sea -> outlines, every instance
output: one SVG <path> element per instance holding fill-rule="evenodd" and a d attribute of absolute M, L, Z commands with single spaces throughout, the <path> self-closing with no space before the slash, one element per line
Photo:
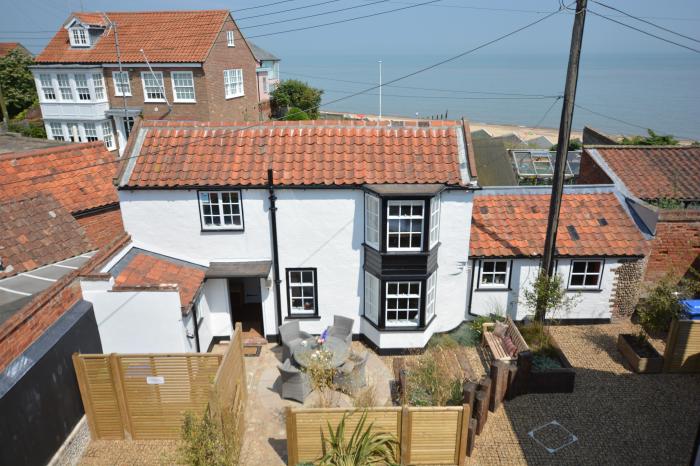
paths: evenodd
<path fill-rule="evenodd" d="M 391 81 L 445 59 L 444 55 L 417 55 L 403 54 L 378 56 L 358 55 L 307 55 L 287 54 L 281 64 L 282 79 L 299 79 L 324 90 L 322 110 L 366 114 L 379 114 L 379 97 L 377 89 L 357 96 L 351 95 L 379 83 L 379 59 L 382 63 L 382 114 L 426 118 L 432 117 L 465 118 L 475 122 L 553 128 L 558 127 L 561 114 L 561 100 L 556 97 L 563 94 L 568 55 L 474 54 L 396 82 Z M 614 134 L 646 134 L 647 127 L 661 134 L 670 134 L 683 139 L 700 140 L 700 57 L 694 54 L 588 54 L 584 51 L 581 60 L 573 124 L 574 130 L 589 126 Z"/>

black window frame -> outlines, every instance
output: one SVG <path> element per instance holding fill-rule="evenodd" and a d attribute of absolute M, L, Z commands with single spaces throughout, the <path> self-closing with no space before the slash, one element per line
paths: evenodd
<path fill-rule="evenodd" d="M 317 268 L 311 267 L 299 267 L 295 268 L 285 268 L 285 284 L 287 293 L 287 319 L 319 319 L 319 313 L 318 278 Z M 290 272 L 308 272 L 310 271 L 313 275 L 314 287 L 314 312 L 306 314 L 296 314 L 292 312 L 291 301 Z"/>
<path fill-rule="evenodd" d="M 204 233 L 231 232 L 245 232 L 245 217 L 244 212 L 242 190 L 238 189 L 201 189 L 196 191 L 198 209 L 200 226 L 200 231 Z M 237 193 L 239 201 L 241 223 L 240 227 L 213 228 L 211 227 L 205 226 L 203 219 L 202 206 L 200 195 L 202 193 L 215 193 Z"/>
<path fill-rule="evenodd" d="M 379 283 L 378 304 L 378 323 L 374 322 L 366 316 L 366 299 L 363 299 L 362 318 L 378 331 L 403 332 L 424 332 L 438 316 L 437 306 L 435 312 L 428 322 L 426 318 L 427 281 L 432 273 L 437 273 L 437 269 L 425 275 L 415 275 L 395 276 L 379 275 L 366 271 L 371 275 L 378 279 Z M 418 325 L 407 325 L 403 326 L 395 325 L 386 325 L 386 291 L 388 282 L 420 282 L 420 298 L 418 314 L 419 320 Z M 437 302 L 437 278 L 436 274 L 435 302 Z M 363 274 L 363 288 L 365 278 Z"/>

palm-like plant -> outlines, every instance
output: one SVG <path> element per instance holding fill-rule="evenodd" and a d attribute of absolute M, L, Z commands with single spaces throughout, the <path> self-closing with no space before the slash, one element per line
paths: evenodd
<path fill-rule="evenodd" d="M 345 414 L 334 431 L 328 422 L 329 438 L 323 438 L 325 455 L 319 461 L 319 466 L 360 466 L 383 465 L 396 465 L 398 443 L 393 435 L 385 433 L 372 432 L 372 423 L 365 428 L 367 414 L 365 411 L 362 416 L 349 439 L 345 441 L 345 428 L 346 416 Z"/>

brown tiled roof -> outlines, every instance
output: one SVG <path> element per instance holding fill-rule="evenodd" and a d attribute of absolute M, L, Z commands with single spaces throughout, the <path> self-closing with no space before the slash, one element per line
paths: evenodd
<path fill-rule="evenodd" d="M 71 213 L 84 211 L 118 202 L 118 197 L 113 181 L 117 167 L 117 154 L 106 150 L 102 141 L 84 144 L 76 144 L 0 155 L 0 201 L 22 195 L 32 195 L 38 192 L 49 193 Z"/>
<path fill-rule="evenodd" d="M 199 268 L 178 263 L 146 254 L 141 253 L 136 255 L 115 279 L 115 289 L 161 287 L 165 285 L 176 285 L 179 292 L 183 311 L 189 310 L 197 292 L 204 279 L 205 272 Z"/>
<path fill-rule="evenodd" d="M 469 255 L 479 257 L 541 256 L 544 245 L 550 198 L 549 194 L 510 194 L 478 196 L 474 198 Z M 562 204 L 556 243 L 556 253 L 561 256 L 640 256 L 646 254 L 646 242 L 613 193 L 592 194 L 564 194 Z"/>
<path fill-rule="evenodd" d="M 140 130 L 146 132 L 143 146 L 137 148 L 139 156 L 126 163 L 127 180 L 122 180 L 122 184 L 131 187 L 169 187 L 238 185 L 258 186 L 267 184 L 267 170 L 272 167 L 276 185 L 344 185 L 402 183 L 442 183 L 452 185 L 461 185 L 459 153 L 463 150 L 461 124 L 457 122 L 433 122 L 427 127 L 412 125 L 391 128 L 388 123 L 332 121 L 317 121 L 254 123 L 144 122 Z M 127 152 L 132 157 L 137 154 Z"/>
<path fill-rule="evenodd" d="M 28 197 L 17 198 L 0 202 L 0 256 L 3 268 L 0 272 L 0 278 L 4 278 L 76 256 L 88 252 L 93 248 L 80 225 L 65 208 L 49 195 L 39 194 Z"/>
<path fill-rule="evenodd" d="M 608 165 L 634 195 L 642 199 L 650 199 L 669 198 L 683 200 L 700 200 L 700 147 L 687 146 L 657 147 L 631 146 L 611 146 L 594 148 L 602 157 Z"/>
<path fill-rule="evenodd" d="M 18 42 L 0 42 L 0 58 L 4 57 L 20 45 Z"/>
<path fill-rule="evenodd" d="M 225 20 L 230 13 L 226 10 L 202 10 L 200 11 L 159 11 L 137 12 L 82 13 L 70 15 L 90 23 L 102 21 L 107 25 L 111 22 L 116 23 L 122 63 L 144 63 L 144 58 L 139 50 L 143 49 L 150 62 L 204 62 Z M 90 48 L 71 48 L 67 30 L 62 25 L 56 34 L 46 47 L 36 58 L 36 63 L 116 63 L 117 59 L 113 28 L 107 27 L 101 37 Z"/>

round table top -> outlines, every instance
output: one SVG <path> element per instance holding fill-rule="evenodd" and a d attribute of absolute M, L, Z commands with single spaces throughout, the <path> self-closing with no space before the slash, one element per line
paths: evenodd
<path fill-rule="evenodd" d="M 298 345 L 292 351 L 292 355 L 294 360 L 303 367 L 307 367 L 311 356 L 313 352 L 319 349 L 324 349 L 330 351 L 333 355 L 331 363 L 331 367 L 338 367 L 346 361 L 350 353 L 350 346 L 344 340 L 329 335 L 323 345 L 317 345 L 317 337 L 308 338 Z"/>

